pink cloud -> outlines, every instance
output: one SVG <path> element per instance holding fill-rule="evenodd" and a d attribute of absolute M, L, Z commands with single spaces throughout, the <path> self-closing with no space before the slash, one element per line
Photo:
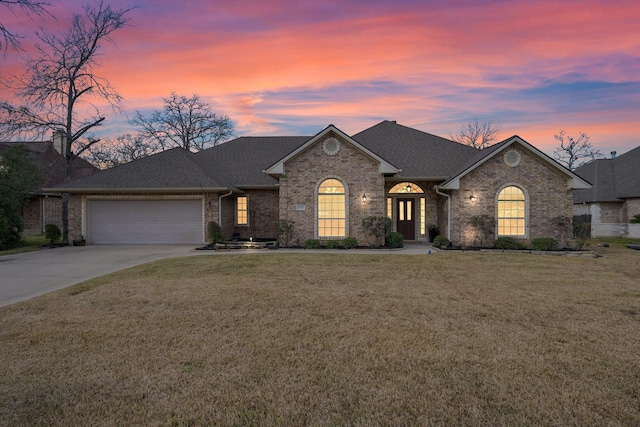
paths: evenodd
<path fill-rule="evenodd" d="M 187 95 L 198 93 L 236 121 L 238 129 L 247 134 L 291 134 L 288 123 L 306 123 L 311 130 L 329 120 L 346 131 L 357 132 L 377 118 L 395 119 L 402 123 L 445 136 L 456 132 L 463 123 L 474 118 L 489 119 L 502 124 L 504 138 L 515 132 L 531 142 L 547 147 L 558 127 L 591 129 L 595 139 L 630 148 L 638 129 L 638 103 L 615 94 L 609 104 L 602 95 L 599 114 L 581 105 L 559 107 L 548 95 L 522 96 L 552 82 L 597 81 L 640 85 L 640 41 L 636 35 L 640 24 L 640 11 L 633 0 L 579 1 L 412 2 L 304 2 L 284 1 L 223 2 L 191 1 L 181 4 L 171 1 L 147 1 L 130 13 L 131 26 L 113 36 L 118 46 L 105 46 L 99 70 L 124 96 L 126 109 L 160 108 L 160 100 L 172 91 Z M 366 82 L 394 82 L 392 94 L 373 86 L 356 91 L 334 90 Z M 64 0 L 54 13 L 62 15 L 77 9 L 76 2 Z M 0 73 L 15 69 L 13 57 L 0 66 Z M 128 1 L 113 1 L 113 8 L 128 7 Z"/>

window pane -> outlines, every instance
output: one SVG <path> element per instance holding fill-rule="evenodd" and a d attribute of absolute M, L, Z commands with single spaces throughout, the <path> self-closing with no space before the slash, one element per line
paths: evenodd
<path fill-rule="evenodd" d="M 425 198 L 421 198 L 420 201 L 420 234 L 425 236 L 426 232 L 426 223 L 425 225 L 426 217 L 425 219 L 426 213 L 426 203 Z"/>
<path fill-rule="evenodd" d="M 236 220 L 238 225 L 248 225 L 248 198 L 245 196 L 238 196 L 236 199 Z"/>
<path fill-rule="evenodd" d="M 320 185 L 319 189 L 317 210 L 318 216 L 318 220 L 317 224 L 319 237 L 345 237 L 346 200 L 344 187 L 341 182 L 335 179 L 327 179 Z"/>
<path fill-rule="evenodd" d="M 525 236 L 525 199 L 523 191 L 519 188 L 514 186 L 510 186 L 503 189 L 498 196 L 498 235 L 521 236 Z"/>

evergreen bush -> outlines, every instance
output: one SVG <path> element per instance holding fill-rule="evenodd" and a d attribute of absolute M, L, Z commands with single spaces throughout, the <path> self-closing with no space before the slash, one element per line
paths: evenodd
<path fill-rule="evenodd" d="M 391 248 L 401 248 L 404 246 L 403 241 L 403 235 L 400 233 L 396 232 L 392 232 L 387 236 L 386 241 L 386 246 L 390 247 Z"/>
<path fill-rule="evenodd" d="M 319 240 L 315 239 L 306 239 L 303 245 L 304 249 L 318 249 L 321 247 L 320 242 Z"/>
<path fill-rule="evenodd" d="M 212 243 L 217 243 L 222 241 L 223 237 L 222 230 L 218 223 L 214 221 L 210 221 L 207 225 L 208 234 L 209 238 Z"/>
<path fill-rule="evenodd" d="M 547 237 L 545 238 L 536 238 L 531 241 L 533 249 L 537 251 L 555 251 L 559 249 L 558 240 L 551 238 Z"/>
<path fill-rule="evenodd" d="M 435 247 L 440 248 L 444 248 L 448 247 L 449 243 L 450 243 L 448 239 L 446 237 L 442 236 L 436 236 L 434 239 L 433 244 Z"/>
<path fill-rule="evenodd" d="M 57 225 L 53 224 L 46 224 L 45 227 L 45 237 L 52 245 L 59 240 L 62 236 L 61 230 L 60 229 Z"/>
<path fill-rule="evenodd" d="M 353 237 L 347 237 L 343 239 L 343 247 L 346 249 L 351 249 L 357 247 L 357 239 Z"/>

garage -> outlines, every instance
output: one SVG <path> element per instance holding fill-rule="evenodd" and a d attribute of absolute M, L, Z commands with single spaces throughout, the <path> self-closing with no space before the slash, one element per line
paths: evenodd
<path fill-rule="evenodd" d="M 201 199 L 163 199 L 161 200 L 89 200 L 87 204 L 88 228 L 88 233 L 87 237 L 90 244 L 201 244 L 203 240 L 203 208 Z"/>

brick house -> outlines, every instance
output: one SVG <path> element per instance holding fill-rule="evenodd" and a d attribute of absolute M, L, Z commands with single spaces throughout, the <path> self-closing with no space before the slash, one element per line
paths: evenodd
<path fill-rule="evenodd" d="M 350 137 L 332 124 L 314 136 L 272 137 L 241 137 L 196 154 L 176 148 L 77 180 L 54 190 L 70 192 L 69 220 L 70 236 L 84 236 L 89 244 L 166 243 L 200 244 L 206 240 L 206 223 L 218 221 L 227 240 L 237 233 L 242 238 L 275 238 L 277 222 L 284 220 L 294 223 L 294 244 L 300 244 L 310 238 L 325 242 L 351 236 L 363 244 L 367 239 L 361 227 L 362 218 L 374 215 L 391 217 L 394 229 L 410 241 L 427 241 L 430 227 L 435 227 L 455 245 L 472 246 L 476 244 L 474 231 L 468 224 L 470 216 L 485 214 L 496 220 L 495 236 L 510 236 L 525 242 L 537 237 L 555 237 L 556 232 L 551 225 L 551 218 L 572 215 L 573 189 L 589 188 L 590 184 L 515 135 L 483 151 L 389 121 L 384 121 Z"/>
<path fill-rule="evenodd" d="M 66 160 L 62 152 L 62 145 L 61 140 L 56 140 L 55 136 L 51 141 L 7 142 L 0 142 L 0 155 L 11 147 L 17 145 L 24 146 L 29 152 L 33 161 L 41 171 L 44 182 L 42 188 L 34 189 L 30 192 L 31 196 L 27 205 L 21 213 L 24 225 L 23 233 L 29 235 L 40 234 L 44 232 L 45 225 L 51 223 L 62 228 L 62 193 L 55 191 L 45 191 L 43 188 L 48 188 L 60 185 L 65 181 Z M 98 171 L 98 169 L 83 159 L 75 158 L 72 167 L 72 179 L 88 176 Z"/>
<path fill-rule="evenodd" d="M 574 215 L 589 215 L 591 219 L 591 233 L 592 237 L 609 236 L 640 237 L 640 224 L 630 224 L 629 220 L 640 213 L 640 146 L 622 155 L 608 159 L 597 159 L 575 170 L 576 174 L 593 183 L 592 188 L 578 190 L 574 192 Z"/>

